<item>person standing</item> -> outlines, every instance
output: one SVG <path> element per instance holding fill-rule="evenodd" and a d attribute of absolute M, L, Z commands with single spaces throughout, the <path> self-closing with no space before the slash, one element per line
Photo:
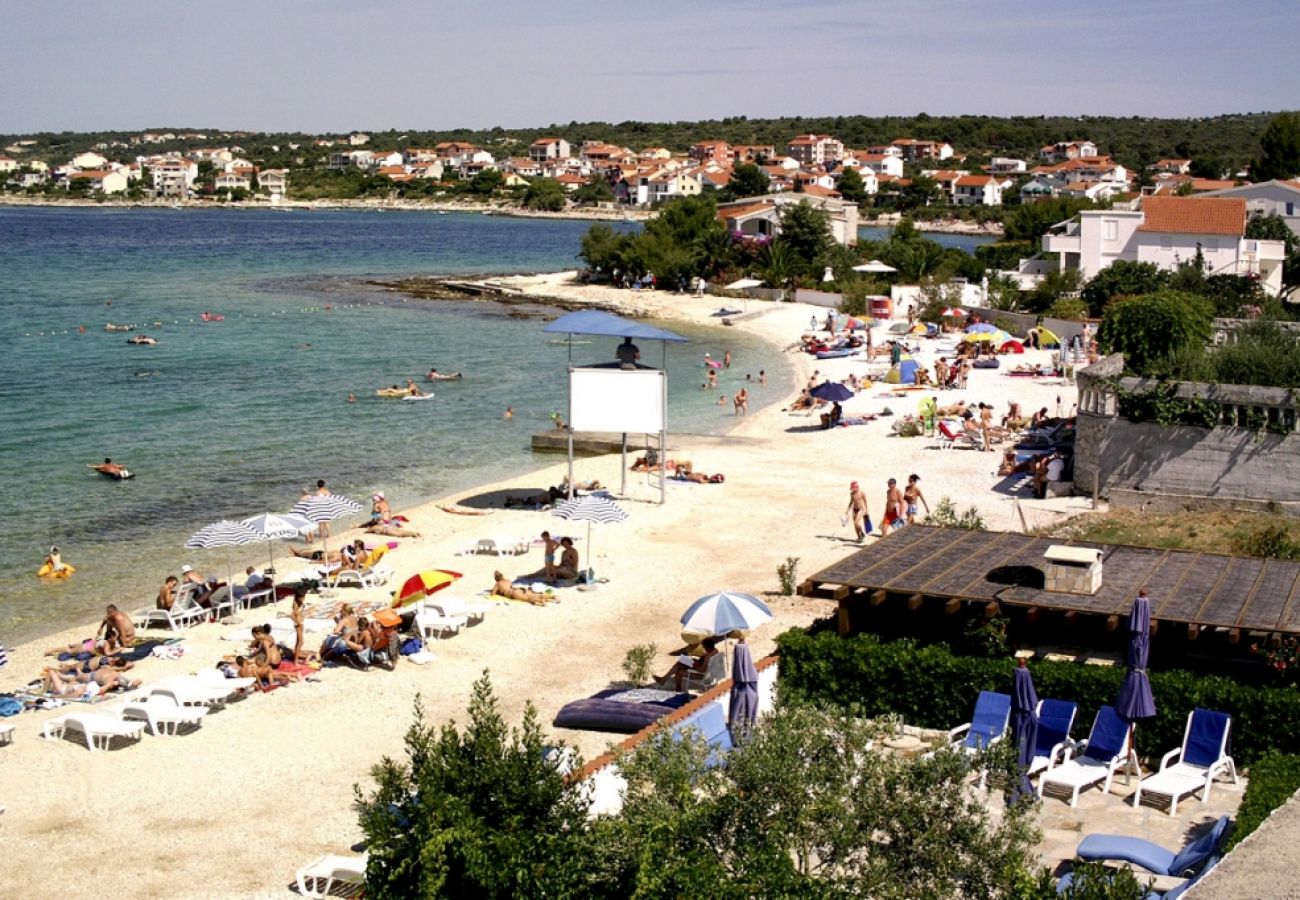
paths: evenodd
<path fill-rule="evenodd" d="M 742 387 L 734 396 L 733 400 L 734 408 L 734 414 L 737 416 L 743 416 L 747 413 L 748 395 L 747 390 Z"/>
<path fill-rule="evenodd" d="M 908 482 L 903 494 L 905 504 L 906 520 L 908 524 L 914 524 L 918 510 L 918 502 L 923 505 L 927 516 L 930 512 L 928 504 L 919 487 L 919 475 L 911 474 L 908 478 Z"/>
<path fill-rule="evenodd" d="M 729 350 L 724 351 L 723 368 L 730 368 L 732 360 L 731 354 Z"/>
<path fill-rule="evenodd" d="M 902 493 L 897 486 L 896 479 L 890 478 L 887 483 L 887 491 L 885 501 L 885 511 L 881 531 L 881 537 L 887 537 L 893 527 L 902 527 L 905 522 L 905 505 Z"/>
<path fill-rule="evenodd" d="M 319 537 L 323 540 L 329 538 L 331 534 L 330 526 L 328 521 L 323 521 L 318 524 L 318 531 Z M 315 496 L 327 496 L 331 493 L 326 486 L 326 482 L 322 478 L 316 482 Z"/>
<path fill-rule="evenodd" d="M 866 522 L 869 518 L 868 502 L 857 481 L 852 481 L 849 490 L 849 502 L 845 515 L 852 518 L 857 540 L 862 541 L 867 533 Z"/>

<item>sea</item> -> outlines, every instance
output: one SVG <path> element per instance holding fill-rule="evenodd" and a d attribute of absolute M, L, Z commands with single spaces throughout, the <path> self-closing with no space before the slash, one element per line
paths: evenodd
<path fill-rule="evenodd" d="M 574 347 L 541 329 L 559 310 L 409 299 L 373 283 L 408 276 L 554 271 L 579 265 L 575 255 L 588 223 L 452 213 L 345 210 L 0 208 L 0 383 L 0 460 L 7 483 L 0 491 L 0 643 L 9 645 L 94 619 L 109 601 L 129 610 L 150 604 L 162 579 L 188 561 L 203 571 L 225 571 L 222 551 L 185 551 L 182 543 L 200 527 L 218 520 L 288 510 L 317 479 L 368 506 L 369 494 L 382 489 L 396 508 L 484 484 L 559 460 L 530 452 L 530 437 L 566 406 L 566 363 L 610 360 L 616 341 L 579 338 Z M 691 339 L 667 349 L 671 431 L 723 432 L 734 420 L 716 401 L 765 369 L 771 387 L 751 392 L 756 406 L 785 395 L 792 376 L 781 352 L 738 330 L 659 323 Z M 425 403 L 380 399 L 374 392 L 412 377 L 436 395 Z M 37 579 L 35 572 L 52 544 L 78 571 L 64 580 Z M 703 356 L 734 359 L 715 391 L 701 391 Z M 133 480 L 111 481 L 88 468 L 108 457 L 130 469 Z M 430 367 L 465 373 L 462 381 L 427 384 L 421 380 Z M 267 547 L 235 549 L 236 566 L 267 560 Z M 127 337 L 142 333 L 159 339 L 153 347 L 128 345 Z M 137 326 L 131 334 L 105 330 L 109 323 Z M 642 346 L 643 356 L 658 361 L 658 350 Z"/>

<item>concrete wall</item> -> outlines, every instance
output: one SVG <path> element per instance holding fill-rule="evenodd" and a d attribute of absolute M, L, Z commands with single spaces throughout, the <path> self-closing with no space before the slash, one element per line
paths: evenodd
<path fill-rule="evenodd" d="M 1272 506 L 1300 513 L 1300 436 L 1292 424 L 1290 433 L 1276 434 L 1225 423 L 1211 429 L 1187 426 L 1164 427 L 1152 422 L 1135 423 L 1118 416 L 1116 396 L 1100 381 L 1123 372 L 1123 357 L 1115 354 L 1077 372 L 1080 397 L 1074 467 L 1075 489 L 1090 494 L 1096 484 L 1101 495 L 1120 505 L 1170 507 L 1189 503 L 1253 507 Z M 1185 383 L 1179 386 L 1179 396 L 1199 396 L 1228 405 L 1233 411 L 1258 410 L 1275 419 L 1286 415 L 1293 423 L 1297 405 L 1287 390 L 1248 386 L 1216 386 Z M 1141 379 L 1127 378 L 1120 382 L 1126 390 L 1140 390 L 1153 385 Z"/>

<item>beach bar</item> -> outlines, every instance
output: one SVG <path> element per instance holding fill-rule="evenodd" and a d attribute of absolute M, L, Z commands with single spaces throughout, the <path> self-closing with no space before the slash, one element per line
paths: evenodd
<path fill-rule="evenodd" d="M 837 625 L 841 635 L 850 632 L 850 610 L 861 604 L 878 606 L 899 597 L 912 612 L 934 607 L 953 615 L 970 603 L 983 605 L 985 616 L 997 615 L 1009 607 L 1026 611 L 1030 619 L 1055 612 L 1067 626 L 1082 618 L 1103 618 L 1107 629 L 1114 630 L 1127 615 L 1140 588 L 1150 593 L 1153 622 L 1185 627 L 1190 641 L 1207 629 L 1226 634 L 1229 642 L 1236 645 L 1242 634 L 1271 638 L 1300 634 L 1300 562 L 1050 539 L 1010 532 L 1002 533 L 911 525 L 810 576 L 800 585 L 799 594 L 837 600 Z"/>

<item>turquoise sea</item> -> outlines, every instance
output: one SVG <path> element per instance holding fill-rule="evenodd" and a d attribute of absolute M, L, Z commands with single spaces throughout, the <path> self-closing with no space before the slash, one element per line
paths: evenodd
<path fill-rule="evenodd" d="M 540 332 L 545 320 L 492 304 L 409 301 L 365 282 L 393 276 L 555 270 L 572 266 L 585 223 L 422 212 L 0 208 L 0 331 L 8 344 L 0 358 L 0 455 L 7 478 L 0 496 L 0 643 L 10 644 L 89 619 L 110 600 L 130 608 L 149 604 L 163 576 L 190 559 L 200 568 L 222 568 L 218 553 L 181 549 L 186 536 L 216 519 L 287 510 L 317 478 L 360 501 L 382 488 L 396 507 L 460 490 L 556 459 L 531 455 L 528 438 L 566 404 L 566 347 Z M 769 373 L 771 399 L 784 394 L 789 373 L 778 352 L 732 329 L 671 327 L 693 340 L 669 349 L 670 427 L 676 431 L 723 431 L 732 421 L 715 399 L 761 368 Z M 419 404 L 377 399 L 375 389 L 422 376 L 430 367 L 467 373 L 462 382 L 432 384 L 436 399 Z M 730 350 L 735 360 L 716 393 L 699 391 L 700 360 Z M 37 580 L 34 572 L 52 543 L 79 570 L 70 580 Z M 131 482 L 111 482 L 86 467 L 109 456 L 137 473 Z M 160 344 L 130 347 L 127 334 L 105 332 L 107 322 L 136 324 Z M 607 360 L 614 349 L 599 341 L 574 347 L 575 359 Z M 238 559 L 265 559 L 265 548 L 253 548 Z M 224 322 L 203 322 L 204 311 L 224 316 Z M 516 410 L 513 422 L 501 419 L 507 405 Z"/>

